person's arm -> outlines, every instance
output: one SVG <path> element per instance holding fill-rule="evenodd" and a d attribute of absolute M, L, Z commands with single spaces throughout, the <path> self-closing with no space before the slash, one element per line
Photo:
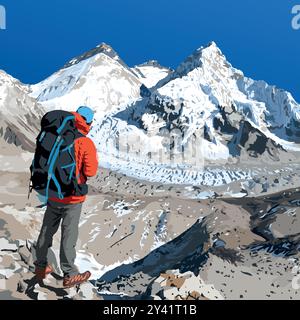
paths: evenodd
<path fill-rule="evenodd" d="M 92 177 L 96 175 L 98 167 L 98 163 L 97 152 L 96 148 L 92 140 L 88 138 L 86 138 L 83 159 L 83 174 L 87 177 Z"/>

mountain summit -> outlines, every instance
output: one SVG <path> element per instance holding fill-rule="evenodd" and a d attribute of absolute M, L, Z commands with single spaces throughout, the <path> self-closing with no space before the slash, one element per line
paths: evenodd
<path fill-rule="evenodd" d="M 86 52 L 75 58 L 74 58 L 66 64 L 65 64 L 63 68 L 68 68 L 77 64 L 81 62 L 99 54 L 104 54 L 114 60 L 118 61 L 124 68 L 128 69 L 128 67 L 125 63 L 119 56 L 117 52 L 109 45 L 103 42 L 94 48 Z"/>

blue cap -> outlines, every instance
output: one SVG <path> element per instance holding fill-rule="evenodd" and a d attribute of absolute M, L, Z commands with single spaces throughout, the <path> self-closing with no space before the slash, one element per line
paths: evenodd
<path fill-rule="evenodd" d="M 77 113 L 78 113 L 83 117 L 85 118 L 87 124 L 91 123 L 92 122 L 94 117 L 94 113 L 92 109 L 86 106 L 81 106 L 77 109 Z"/>

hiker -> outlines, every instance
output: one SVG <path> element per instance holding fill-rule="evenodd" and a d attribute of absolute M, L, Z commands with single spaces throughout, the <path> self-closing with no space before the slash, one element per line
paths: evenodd
<path fill-rule="evenodd" d="M 31 189 L 34 189 L 45 197 L 47 205 L 40 234 L 37 241 L 36 248 L 35 275 L 38 281 L 42 281 L 49 274 L 54 271 L 48 263 L 47 258 L 48 248 L 52 246 L 52 240 L 61 222 L 60 265 L 63 272 L 63 287 L 71 287 L 87 281 L 91 275 L 90 270 L 80 274 L 75 264 L 76 252 L 75 246 L 78 238 L 79 222 L 83 203 L 86 199 L 87 189 L 87 177 L 91 177 L 96 175 L 98 164 L 96 149 L 92 140 L 86 136 L 90 130 L 94 115 L 93 111 L 89 107 L 81 106 L 76 112 L 56 111 L 49 112 L 42 118 L 42 131 L 37 139 L 37 146 L 32 168 Z"/>

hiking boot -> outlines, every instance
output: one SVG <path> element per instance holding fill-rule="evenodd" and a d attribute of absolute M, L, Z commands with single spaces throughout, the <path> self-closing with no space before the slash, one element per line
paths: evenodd
<path fill-rule="evenodd" d="M 48 264 L 45 268 L 37 266 L 35 268 L 35 274 L 38 281 L 40 281 L 46 278 L 46 276 L 54 271 L 53 268 L 49 265 Z"/>
<path fill-rule="evenodd" d="M 85 282 L 90 278 L 91 274 L 89 271 L 85 271 L 87 272 L 77 274 L 72 276 L 68 276 L 64 277 L 63 281 L 63 285 L 65 288 L 69 288 L 80 284 Z"/>

